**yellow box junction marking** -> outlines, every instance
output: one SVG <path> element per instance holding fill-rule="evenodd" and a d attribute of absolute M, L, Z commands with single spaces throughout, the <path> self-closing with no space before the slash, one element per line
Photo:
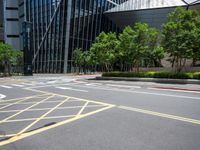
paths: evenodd
<path fill-rule="evenodd" d="M 55 128 L 60 126 L 80 119 L 97 113 L 111 108 L 115 106 L 110 104 L 83 99 L 82 99 L 60 95 L 49 93 L 44 93 L 41 95 L 25 97 L 17 99 L 7 100 L 4 103 L 7 105 L 0 108 L 0 112 L 9 113 L 11 112 L 15 114 L 13 114 L 0 121 L 0 125 L 7 125 L 7 123 L 11 123 L 15 124 L 18 122 L 25 122 L 29 121 L 30 123 L 15 133 L 6 134 L 4 135 L 0 135 L 0 146 L 2 146 L 22 139 L 42 132 L 50 129 Z M 45 111 L 40 117 L 34 118 L 26 118 L 14 119 L 14 117 L 27 112 L 32 112 L 37 111 L 40 110 Z M 51 121 L 51 119 L 64 119 L 59 122 L 56 123 L 49 126 L 44 126 L 41 128 L 33 129 L 32 131 L 31 127 L 32 127 L 42 120 L 47 120 Z M 25 109 L 9 110 L 4 109 L 10 106 L 14 107 L 16 104 L 19 105 L 27 102 L 28 103 L 27 101 L 31 101 L 31 99 L 38 99 L 36 98 L 40 98 L 38 102 L 38 100 L 32 103 L 31 102 L 31 106 L 27 106 Z M 77 109 L 75 114 L 63 115 L 51 116 L 51 112 L 52 113 L 56 110 L 61 110 L 65 111 L 67 109 Z M 64 99 L 62 100 L 55 100 L 56 103 L 51 107 L 40 108 L 36 108 L 34 107 L 38 105 L 49 101 L 53 101 L 51 99 L 55 98 L 59 98 L 57 97 Z M 75 106 L 62 106 L 63 104 L 67 104 L 71 102 L 82 102 L 85 103 L 80 105 L 74 104 L 73 105 Z M 85 110 L 92 107 L 96 109 L 94 110 L 88 110 L 90 111 L 84 113 L 84 109 Z"/>

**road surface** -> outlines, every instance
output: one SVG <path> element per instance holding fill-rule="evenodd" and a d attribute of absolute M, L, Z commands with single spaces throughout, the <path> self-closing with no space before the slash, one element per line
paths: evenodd
<path fill-rule="evenodd" d="M 87 80 L 94 76 L 77 76 L 55 75 L 36 75 L 32 77 L 16 77 L 0 79 L 0 150 L 101 150 L 195 150 L 200 150 L 200 85 L 190 85 L 149 83 L 141 82 L 111 81 L 105 81 Z"/>

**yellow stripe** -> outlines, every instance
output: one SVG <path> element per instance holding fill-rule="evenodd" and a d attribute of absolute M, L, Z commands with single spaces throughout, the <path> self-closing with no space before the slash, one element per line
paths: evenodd
<path fill-rule="evenodd" d="M 68 97 L 67 99 L 63 101 L 54 107 L 50 110 L 44 114 L 39 118 L 25 128 L 18 133 L 19 134 L 21 134 L 26 131 L 38 122 L 50 113 L 60 106 L 64 103 L 68 101 L 69 99 Z"/>
<path fill-rule="evenodd" d="M 80 117 L 75 117 L 61 122 L 54 124 L 53 125 L 42 128 L 40 128 L 40 129 L 25 133 L 15 136 L 7 140 L 0 142 L 0 146 L 2 146 L 10 143 L 15 142 L 21 139 L 37 134 L 50 129 L 66 124 L 72 122 L 76 120 L 78 120 L 85 117 L 95 114 L 99 112 L 104 111 L 113 107 L 114 107 L 114 105 L 110 105 L 110 106 L 105 107 L 89 113 L 78 116 Z"/>
<path fill-rule="evenodd" d="M 36 103 L 28 107 L 27 108 L 20 111 L 16 113 L 15 114 L 8 117 L 0 121 L 0 124 L 18 115 L 30 109 L 31 108 L 32 108 L 47 100 L 55 96 L 56 95 L 52 95 L 44 99 L 43 100 Z"/>
<path fill-rule="evenodd" d="M 200 124 L 200 120 L 197 120 L 189 118 L 182 117 L 173 115 L 171 115 L 163 113 L 156 112 L 147 110 L 141 109 L 130 107 L 122 106 L 117 107 L 125 110 L 127 110 L 137 112 L 150 115 L 157 116 L 164 118 L 173 119 L 173 120 L 177 120 L 190 123 L 196 124 Z"/>
<path fill-rule="evenodd" d="M 25 97 L 17 98 L 6 100 L 0 101 L 0 103 L 4 103 L 3 104 L 11 101 L 15 101 L 25 98 L 38 98 L 42 97 L 46 95 L 50 95 L 48 94 L 43 94 L 41 95 L 36 95 Z"/>
<path fill-rule="evenodd" d="M 57 110 L 68 109 L 76 108 L 80 108 L 84 107 L 80 105 L 78 106 L 73 106 L 61 107 L 57 108 Z M 53 108 L 34 108 L 36 109 L 31 109 L 27 110 L 28 112 L 33 111 L 34 111 L 49 110 Z M 22 110 L 6 110 L 4 111 L 0 111 L 0 113 L 13 112 L 18 112 Z M 103 105 L 90 105 L 86 107 L 102 107 L 105 105 L 101 106 Z M 58 102 L 60 102 L 59 100 Z"/>
<path fill-rule="evenodd" d="M 87 106 L 89 103 L 89 101 L 87 101 L 87 103 L 86 101 L 84 105 L 78 113 L 77 112 L 77 117 L 81 115 L 81 114 Z"/>
<path fill-rule="evenodd" d="M 24 98 L 14 103 L 10 104 L 9 104 L 0 108 L 1 109 L 2 109 L 6 108 L 15 104 L 17 104 L 24 101 L 28 99 L 31 99 L 29 98 Z"/>
<path fill-rule="evenodd" d="M 35 92 L 39 92 L 45 94 L 53 94 L 57 95 L 61 97 L 68 97 L 72 99 L 81 100 L 87 102 L 87 101 L 99 104 L 107 106 L 108 105 L 112 105 L 114 104 L 110 104 L 101 102 L 88 99 L 84 99 L 70 96 L 63 95 L 51 92 L 42 91 L 34 89 L 26 88 L 26 90 L 34 91 Z"/>
<path fill-rule="evenodd" d="M 56 119 L 63 118 L 74 117 L 77 115 L 68 115 L 66 116 L 58 116 L 46 117 L 40 120 Z M 26 118 L 28 119 L 23 119 L 11 120 L 5 121 L 8 122 L 15 122 L 28 121 L 32 121 L 37 119 L 39 118 Z"/>

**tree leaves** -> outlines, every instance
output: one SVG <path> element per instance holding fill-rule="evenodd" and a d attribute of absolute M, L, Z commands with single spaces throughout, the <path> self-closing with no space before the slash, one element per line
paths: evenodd
<path fill-rule="evenodd" d="M 1 42 L 0 45 L 0 65 L 4 67 L 4 73 L 9 73 L 10 75 L 10 66 L 13 65 L 18 66 L 16 65 L 20 66 L 23 65 L 23 53 L 21 51 L 15 50 L 12 48 L 13 47 L 7 44 L 5 44 Z"/>
<path fill-rule="evenodd" d="M 180 72 L 185 66 L 186 59 L 190 59 L 194 58 L 195 54 L 198 57 L 194 59 L 199 59 L 198 54 L 200 50 L 199 49 L 199 39 L 200 37 L 198 31 L 200 26 L 200 20 L 198 15 L 196 11 L 192 10 L 186 10 L 183 8 L 179 7 L 177 8 L 176 8 L 174 12 L 170 13 L 168 17 L 168 21 L 163 27 L 163 40 L 162 44 L 165 50 L 165 52 L 169 54 L 171 58 L 170 59 L 171 63 L 172 61 L 172 66 L 174 66 L 176 70 L 176 71 Z"/>

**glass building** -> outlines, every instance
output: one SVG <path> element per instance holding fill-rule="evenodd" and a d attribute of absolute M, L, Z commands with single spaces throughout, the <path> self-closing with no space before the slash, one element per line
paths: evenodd
<path fill-rule="evenodd" d="M 125 2 L 127 0 L 119 0 L 115 2 L 108 0 L 27 0 L 25 4 L 25 21 L 32 23 L 32 43 L 31 49 L 33 56 L 33 66 L 34 72 L 38 73 L 42 72 L 51 73 L 56 73 L 69 72 L 71 67 L 72 61 L 72 51 L 76 48 L 81 48 L 84 50 L 88 50 L 92 42 L 98 34 L 102 31 L 108 32 L 109 31 L 117 31 L 119 30 L 115 24 L 109 19 L 104 14 L 104 12 L 114 7 L 118 4 Z"/>
<path fill-rule="evenodd" d="M 136 21 L 145 22 L 155 27 L 160 28 L 163 23 L 166 22 L 166 17 L 168 13 L 174 10 L 176 6 L 189 7 L 187 1 L 179 0 L 19 0 L 19 11 L 24 12 L 19 15 L 21 20 L 19 24 L 25 21 L 31 25 L 31 40 L 30 45 L 33 58 L 32 62 L 34 72 L 39 73 L 63 73 L 71 71 L 72 63 L 72 53 L 74 49 L 81 48 L 84 50 L 88 50 L 98 34 L 102 31 L 106 32 L 113 31 L 120 32 L 126 25 L 133 25 Z M 190 6 L 199 8 L 199 2 L 192 0 L 188 0 L 192 6 Z M 20 36 L 23 46 L 23 33 L 24 29 L 23 28 Z"/>

